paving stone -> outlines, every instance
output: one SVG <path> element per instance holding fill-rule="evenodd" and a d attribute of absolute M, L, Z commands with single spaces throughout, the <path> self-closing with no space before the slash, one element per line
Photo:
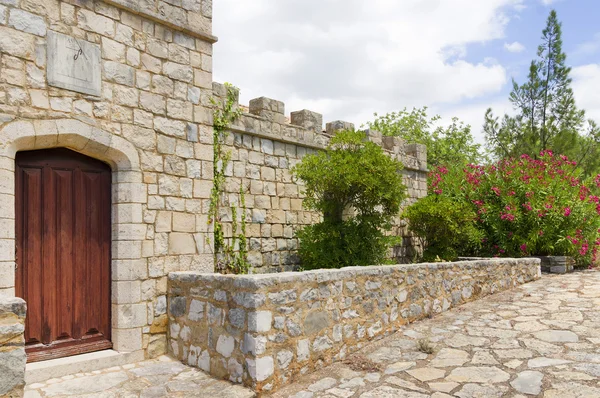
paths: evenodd
<path fill-rule="evenodd" d="M 387 374 L 393 374 L 413 368 L 417 364 L 414 362 L 397 362 L 391 365 L 390 365 L 386 368 L 384 373 Z"/>
<path fill-rule="evenodd" d="M 114 387 L 130 379 L 124 370 L 123 372 L 115 372 L 102 375 L 102 374 L 68 380 L 53 384 L 43 388 L 41 390 L 47 397 L 53 397 L 62 395 L 71 396 L 80 396 L 86 394 L 98 393 Z"/>
<path fill-rule="evenodd" d="M 499 363 L 489 351 L 477 351 L 473 356 L 471 363 L 473 364 L 492 365 L 499 364 Z"/>
<path fill-rule="evenodd" d="M 395 376 L 385 378 L 385 382 L 392 385 L 400 387 L 407 390 L 415 391 L 425 393 L 429 392 L 428 391 L 424 389 L 419 387 L 415 384 Z"/>
<path fill-rule="evenodd" d="M 429 395 L 403 390 L 397 388 L 393 388 L 388 386 L 379 386 L 370 391 L 364 393 L 360 395 L 360 398 L 429 398 Z"/>
<path fill-rule="evenodd" d="M 547 330 L 545 331 L 541 331 L 534 334 L 535 337 L 546 342 L 555 343 L 561 343 L 576 342 L 579 340 L 578 336 L 574 333 L 570 331 L 566 330 Z"/>
<path fill-rule="evenodd" d="M 508 380 L 510 376 L 508 373 L 496 367 L 464 367 L 460 368 L 457 368 L 453 370 L 446 380 L 464 383 L 500 383 Z"/>
<path fill-rule="evenodd" d="M 431 368 L 419 368 L 415 369 L 406 371 L 407 373 L 420 381 L 424 382 L 439 379 L 444 377 L 446 373 L 444 370 L 437 369 Z"/>
<path fill-rule="evenodd" d="M 517 375 L 517 378 L 510 383 L 513 388 L 522 393 L 532 395 L 538 395 L 541 391 L 542 381 L 544 376 L 541 372 L 537 371 L 523 371 Z"/>
<path fill-rule="evenodd" d="M 522 365 L 523 363 L 523 361 L 515 359 L 504 363 L 503 365 L 508 368 L 512 369 L 516 369 Z"/>
<path fill-rule="evenodd" d="M 454 382 L 435 382 L 433 383 L 429 383 L 429 386 L 432 390 L 437 391 L 448 393 L 455 389 L 455 388 L 459 386 L 459 384 Z"/>
<path fill-rule="evenodd" d="M 437 354 L 435 358 L 431 361 L 430 365 L 434 367 L 450 367 L 461 366 L 470 360 L 470 356 L 467 352 L 459 350 L 448 348 L 442 348 Z"/>
<path fill-rule="evenodd" d="M 536 358 L 529 360 L 527 366 L 530 368 L 540 368 L 544 367 L 561 365 L 569 363 L 573 362 L 572 361 L 542 357 L 538 357 L 540 358 Z"/>
<path fill-rule="evenodd" d="M 461 398 L 501 398 L 508 389 L 508 387 L 504 386 L 478 385 L 480 384 L 466 384 L 454 395 Z"/>
<path fill-rule="evenodd" d="M 544 392 L 544 398 L 583 398 L 600 397 L 600 389 L 582 384 L 572 382 L 568 383 L 553 384 L 551 389 Z"/>

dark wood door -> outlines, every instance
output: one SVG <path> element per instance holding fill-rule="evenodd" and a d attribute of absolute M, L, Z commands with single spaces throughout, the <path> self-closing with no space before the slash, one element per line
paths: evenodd
<path fill-rule="evenodd" d="M 108 165 L 66 149 L 51 149 L 38 151 L 18 152 L 16 158 L 16 234 L 17 244 L 16 295 L 26 300 L 28 307 L 25 332 L 26 350 L 29 362 L 78 354 L 110 348 L 110 332 L 111 198 L 111 171 Z"/>

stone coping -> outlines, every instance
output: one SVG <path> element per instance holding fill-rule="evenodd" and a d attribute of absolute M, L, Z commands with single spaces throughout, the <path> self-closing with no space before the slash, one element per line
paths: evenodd
<path fill-rule="evenodd" d="M 134 13 L 146 18 L 160 23 L 171 28 L 213 44 L 217 42 L 218 38 L 210 33 L 205 31 L 200 27 L 189 21 L 191 15 L 198 14 L 200 10 L 187 10 L 179 6 L 174 6 L 175 2 L 170 4 L 162 1 L 157 3 L 153 1 L 145 0 L 102 0 L 105 2 L 117 7 Z"/>
<path fill-rule="evenodd" d="M 500 259 L 403 265 L 356 267 L 272 274 L 238 275 L 203 274 L 191 272 L 170 272 L 168 287 L 169 349 L 173 356 L 190 365 L 198 367 L 216 377 L 243 384 L 259 392 L 273 391 L 287 384 L 297 376 L 345 358 L 369 341 L 379 339 L 398 330 L 404 325 L 445 311 L 466 302 L 511 288 L 540 278 L 540 260 L 531 258 L 521 259 Z"/>
<path fill-rule="evenodd" d="M 323 269 L 303 271 L 262 274 L 240 275 L 182 271 L 169 273 L 169 280 L 178 280 L 182 282 L 192 283 L 198 281 L 224 283 L 232 283 L 232 286 L 247 289 L 268 287 L 282 283 L 297 282 L 325 282 L 341 280 L 357 275 L 372 276 L 383 276 L 399 271 L 413 271 L 426 269 L 430 271 L 452 269 L 458 266 L 468 269 L 481 269 L 497 264 L 505 264 L 515 266 L 521 266 L 524 260 L 531 260 L 540 264 L 540 258 L 470 258 L 466 260 L 451 262 L 385 265 L 347 267 L 336 269 Z"/>

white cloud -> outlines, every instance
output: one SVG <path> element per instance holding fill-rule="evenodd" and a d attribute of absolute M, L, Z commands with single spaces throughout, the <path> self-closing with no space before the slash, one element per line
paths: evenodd
<path fill-rule="evenodd" d="M 214 32 L 221 39 L 215 46 L 214 65 L 215 81 L 230 81 L 242 89 L 242 102 L 262 95 L 286 102 L 286 112 L 304 108 L 323 113 L 326 121 L 340 119 L 361 123 L 369 119 L 374 111 L 382 113 L 407 107 L 428 105 L 440 107 L 499 93 L 507 81 L 506 69 L 491 58 L 473 62 L 465 59 L 470 44 L 487 42 L 503 38 L 505 26 L 523 4 L 522 0 L 402 0 L 256 0 L 242 2 L 238 0 L 220 0 L 214 4 Z"/>
<path fill-rule="evenodd" d="M 592 55 L 600 51 L 600 33 L 596 33 L 592 39 L 588 41 L 582 43 L 578 45 L 575 49 L 572 54 L 574 56 L 581 56 Z"/>
<path fill-rule="evenodd" d="M 525 49 L 524 45 L 516 41 L 512 43 L 505 43 L 504 46 L 505 50 L 506 50 L 512 53 L 519 53 L 524 51 Z"/>
<path fill-rule="evenodd" d="M 572 87 L 573 89 L 577 105 L 580 108 L 586 110 L 586 115 L 591 118 L 600 123 L 600 95 L 598 95 L 598 87 L 600 87 L 600 64 L 589 64 L 573 68 L 571 74 L 573 81 Z"/>

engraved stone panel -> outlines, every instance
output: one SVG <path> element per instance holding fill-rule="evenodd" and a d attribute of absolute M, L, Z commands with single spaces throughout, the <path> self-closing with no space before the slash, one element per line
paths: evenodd
<path fill-rule="evenodd" d="M 101 96 L 101 53 L 100 46 L 86 41 L 77 39 L 57 32 L 48 31 L 48 49 L 47 53 L 48 61 L 48 84 L 54 86 L 86 94 L 97 96 Z"/>

